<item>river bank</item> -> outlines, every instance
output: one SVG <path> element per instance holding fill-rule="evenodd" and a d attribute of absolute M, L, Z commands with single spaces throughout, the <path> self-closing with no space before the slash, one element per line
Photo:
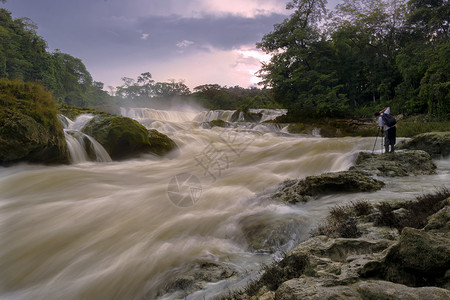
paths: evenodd
<path fill-rule="evenodd" d="M 290 133 L 314 134 L 318 134 L 323 137 L 333 137 L 360 136 L 364 137 L 381 136 L 378 130 L 375 118 L 357 118 L 335 119 L 327 118 L 321 119 L 307 120 L 300 122 L 291 120 L 283 116 L 276 119 L 274 122 L 286 124 Z M 450 121 L 435 120 L 425 115 L 410 116 L 406 117 L 402 115 L 394 115 L 397 119 L 397 137 L 412 137 L 419 134 L 430 132 L 438 132 L 447 131 L 450 127 Z"/>

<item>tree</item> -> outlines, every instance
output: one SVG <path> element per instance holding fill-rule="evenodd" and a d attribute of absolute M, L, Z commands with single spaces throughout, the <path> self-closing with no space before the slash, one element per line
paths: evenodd
<path fill-rule="evenodd" d="M 185 85 L 183 81 L 179 81 L 177 82 L 173 79 L 172 79 L 168 81 L 170 82 L 158 82 L 153 85 L 152 90 L 152 94 L 156 97 L 167 97 L 182 96 L 186 96 L 190 94 L 190 92 L 189 88 Z"/>
<path fill-rule="evenodd" d="M 436 40 L 443 41 L 449 39 L 450 19 L 450 0 L 410 0 L 408 3 L 408 8 L 409 12 L 408 17 L 408 22 L 414 31 L 421 34 L 423 38 L 436 41 Z"/>
<path fill-rule="evenodd" d="M 328 1 L 318 0 L 298 0 L 288 3 L 287 9 L 295 9 L 288 19 L 274 26 L 274 31 L 264 36 L 261 42 L 256 46 L 272 56 L 270 62 L 263 65 L 259 73 L 265 85 L 272 88 L 277 101 L 288 107 L 290 115 L 303 116 L 326 116 L 330 114 L 339 114 L 346 110 L 347 100 L 341 91 L 343 86 L 338 85 L 336 69 L 334 65 L 335 60 L 335 53 L 330 42 L 327 38 L 326 32 L 321 28 L 321 22 L 327 14 L 325 6 Z M 335 101 L 343 101 L 339 104 Z"/>
<path fill-rule="evenodd" d="M 68 54 L 62 53 L 58 50 L 53 53 L 47 52 L 47 44 L 45 40 L 37 34 L 37 25 L 27 18 L 18 18 L 13 20 L 10 12 L 4 9 L 0 9 L 0 77 L 5 77 L 11 79 L 19 79 L 25 81 L 31 81 L 40 83 L 46 87 L 60 103 L 75 105 L 80 106 L 85 106 L 108 102 L 110 99 L 102 90 L 103 84 L 94 81 L 81 60 Z"/>

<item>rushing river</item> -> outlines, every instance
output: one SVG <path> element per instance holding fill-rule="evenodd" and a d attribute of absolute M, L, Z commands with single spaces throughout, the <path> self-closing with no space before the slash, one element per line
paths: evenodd
<path fill-rule="evenodd" d="M 448 184 L 450 177 L 450 160 L 438 160 L 438 175 L 386 179 L 386 188 L 374 193 L 326 196 L 308 203 L 289 206 L 270 201 L 267 195 L 283 180 L 348 169 L 354 162 L 359 151 L 371 151 L 375 138 L 324 138 L 313 136 L 288 134 L 284 128 L 260 123 L 233 123 L 230 128 L 210 127 L 204 123 L 216 119 L 229 120 L 233 112 L 226 111 L 204 112 L 180 112 L 145 109 L 123 109 L 122 114 L 136 119 L 149 129 L 154 128 L 166 134 L 178 144 L 180 150 L 165 159 L 149 155 L 137 159 L 118 162 L 82 162 L 61 166 L 19 165 L 0 169 L 0 299 L 156 299 L 184 299 L 181 293 L 158 294 L 168 282 L 202 262 L 216 262 L 227 266 L 240 275 L 208 285 L 202 290 L 190 295 L 185 299 L 209 299 L 237 286 L 256 274 L 263 263 L 270 263 L 280 252 L 264 253 L 251 251 L 243 236 L 240 221 L 249 216 L 262 216 L 253 220 L 267 227 L 273 219 L 296 215 L 301 225 L 292 234 L 292 241 L 279 246 L 281 251 L 289 250 L 297 241 L 307 238 L 311 228 L 324 217 L 331 206 L 360 199 L 374 201 L 397 199 L 409 200 L 418 195 Z M 269 119 L 282 112 L 264 112 L 264 118 Z"/>

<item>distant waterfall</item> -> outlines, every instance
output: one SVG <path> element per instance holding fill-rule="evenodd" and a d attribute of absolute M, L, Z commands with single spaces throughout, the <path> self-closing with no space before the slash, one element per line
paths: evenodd
<path fill-rule="evenodd" d="M 81 114 L 73 121 L 62 115 L 58 116 L 61 123 L 63 125 L 66 142 L 70 157 L 72 163 L 79 163 L 88 161 L 107 162 L 113 161 L 112 160 L 109 155 L 102 145 L 97 142 L 94 138 L 80 131 L 84 128 L 84 127 L 94 116 L 90 114 Z"/>
<path fill-rule="evenodd" d="M 148 108 L 127 108 L 121 107 L 120 109 L 121 115 L 134 119 L 139 120 L 147 119 L 178 123 L 185 122 L 200 122 L 198 123 L 209 122 L 215 120 L 222 120 L 227 122 L 231 122 L 233 116 L 236 112 L 236 110 L 214 110 L 197 112 L 191 111 L 177 111 L 159 110 Z M 282 109 L 251 109 L 250 112 L 255 113 L 261 113 L 262 115 L 261 122 L 274 119 L 279 116 L 286 114 L 288 110 Z M 233 121 L 244 122 L 244 114 L 240 111 L 238 118 Z"/>
<path fill-rule="evenodd" d="M 134 119 L 148 119 L 164 121 L 175 122 L 187 122 L 192 121 L 198 113 L 194 112 L 173 111 L 150 109 L 152 108 L 127 108 L 121 107 L 120 110 L 122 116 L 128 117 Z"/>

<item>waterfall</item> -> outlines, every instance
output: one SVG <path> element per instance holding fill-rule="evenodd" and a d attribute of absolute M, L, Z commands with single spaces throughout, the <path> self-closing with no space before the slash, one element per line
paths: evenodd
<path fill-rule="evenodd" d="M 253 113 L 261 113 L 262 115 L 260 122 L 268 121 L 269 120 L 273 120 L 280 116 L 284 115 L 287 113 L 287 109 L 250 109 L 250 112 Z"/>
<path fill-rule="evenodd" d="M 217 120 L 230 121 L 230 120 L 232 116 L 235 111 L 233 110 L 214 110 L 210 111 L 204 111 L 199 113 L 195 116 L 194 121 L 199 122 L 209 122 L 215 120 Z"/>
<path fill-rule="evenodd" d="M 128 117 L 134 119 L 147 119 L 164 121 L 175 122 L 188 122 L 193 120 L 197 114 L 196 112 L 173 111 L 163 110 L 159 110 L 148 108 L 127 108 L 121 107 L 120 110 L 122 116 Z"/>
<path fill-rule="evenodd" d="M 179 123 L 192 121 L 201 123 L 216 120 L 222 120 L 227 122 L 231 121 L 232 117 L 236 110 L 215 110 L 195 112 L 196 111 L 180 111 L 158 110 L 150 108 L 127 108 L 121 107 L 120 110 L 121 115 L 127 117 L 138 120 L 146 119 L 170 122 Z M 262 115 L 261 122 L 274 119 L 279 116 L 286 114 L 288 110 L 282 109 L 250 109 L 250 113 L 261 113 Z M 240 122 L 244 121 L 244 115 L 241 111 L 236 122 Z"/>
<path fill-rule="evenodd" d="M 70 157 L 72 163 L 79 163 L 88 161 L 109 162 L 112 160 L 107 152 L 100 143 L 99 143 L 92 137 L 80 131 L 89 123 L 89 122 L 94 116 L 90 114 L 81 114 L 73 121 L 63 115 L 58 115 L 59 120 L 63 126 L 66 142 Z"/>

